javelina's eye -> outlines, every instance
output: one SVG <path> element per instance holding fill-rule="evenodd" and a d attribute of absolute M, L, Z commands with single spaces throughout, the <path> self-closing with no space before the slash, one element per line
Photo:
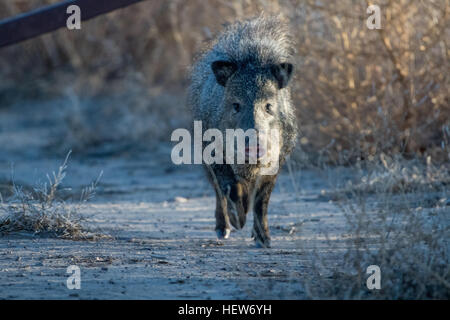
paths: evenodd
<path fill-rule="evenodd" d="M 272 114 L 273 114 L 273 108 L 271 104 L 269 103 L 267 103 L 265 108 L 267 113 Z"/>
<path fill-rule="evenodd" d="M 236 112 L 239 112 L 241 107 L 239 103 L 233 103 L 233 107 Z"/>

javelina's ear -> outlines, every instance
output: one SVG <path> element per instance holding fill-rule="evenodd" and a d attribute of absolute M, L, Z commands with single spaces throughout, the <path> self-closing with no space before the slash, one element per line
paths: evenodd
<path fill-rule="evenodd" d="M 272 65 L 271 67 L 271 71 L 276 80 L 278 84 L 279 89 L 281 89 L 287 86 L 292 75 L 293 71 L 293 65 L 290 63 L 279 63 L 281 64 Z"/>
<path fill-rule="evenodd" d="M 211 66 L 217 81 L 220 85 L 225 86 L 226 83 L 229 78 L 235 73 L 237 69 L 237 65 L 235 63 L 227 61 L 214 61 Z"/>

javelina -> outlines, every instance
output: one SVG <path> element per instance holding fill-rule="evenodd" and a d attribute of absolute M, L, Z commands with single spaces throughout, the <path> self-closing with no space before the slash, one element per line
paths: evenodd
<path fill-rule="evenodd" d="M 277 154 L 278 168 L 272 175 L 261 175 L 262 162 L 255 163 L 233 164 L 226 163 L 206 165 L 207 174 L 216 191 L 216 230 L 218 238 L 228 238 L 230 231 L 230 222 L 237 229 L 244 227 L 248 210 L 253 209 L 254 217 L 253 236 L 258 246 L 270 247 L 270 240 L 267 216 L 269 199 L 275 184 L 279 169 L 295 145 L 297 134 L 296 120 L 291 102 L 289 85 L 293 72 L 293 47 L 287 27 L 276 17 L 261 17 L 250 20 L 236 23 L 228 27 L 197 60 L 192 69 L 191 82 L 188 98 L 188 103 L 193 110 L 194 120 L 201 121 L 204 129 L 217 128 L 225 135 L 225 129 L 253 129 L 258 132 L 269 132 L 271 128 L 279 131 L 279 143 L 271 144 L 271 136 L 266 134 L 261 136 Z M 255 151 L 258 158 L 261 152 L 267 152 L 271 150 L 261 150 L 259 141 Z M 246 153 L 250 150 L 247 146 Z"/>

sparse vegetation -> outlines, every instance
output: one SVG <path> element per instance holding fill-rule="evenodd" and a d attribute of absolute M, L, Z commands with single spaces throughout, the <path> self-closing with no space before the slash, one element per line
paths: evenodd
<path fill-rule="evenodd" d="M 6 199 L 1 198 L 0 211 L 3 211 L 4 215 L 0 216 L 0 235 L 3 235 L 20 232 L 26 232 L 34 235 L 54 237 L 73 240 L 92 239 L 103 237 L 102 235 L 93 233 L 86 227 L 84 219 L 78 212 L 79 206 L 93 198 L 101 175 L 90 185 L 82 190 L 78 203 L 70 205 L 63 200 L 58 195 L 62 183 L 66 175 L 67 163 L 71 152 L 69 152 L 63 164 L 59 167 L 58 172 L 53 172 L 52 176 L 47 175 L 48 182 L 35 187 L 30 191 L 26 191 L 23 187 L 17 185 L 12 180 L 12 196 Z"/>
<path fill-rule="evenodd" d="M 16 97 L 32 99 L 65 95 L 68 87 L 72 92 L 65 109 L 68 114 L 67 136 L 83 135 L 79 141 L 69 140 L 63 147 L 76 149 L 80 146 L 117 140 L 115 127 L 98 136 L 88 134 L 101 124 L 103 115 L 119 112 L 122 118 L 144 118 L 154 125 L 155 130 L 142 130 L 141 126 L 120 126 L 121 137 L 133 141 L 153 137 L 154 132 L 161 132 L 160 137 L 172 128 L 189 126 L 189 117 L 173 122 L 163 114 L 181 114 L 189 112 L 184 109 L 184 93 L 189 68 L 195 55 L 226 23 L 257 15 L 263 11 L 268 14 L 279 13 L 289 22 L 297 43 L 297 75 L 293 92 L 301 131 L 300 144 L 308 163 L 352 164 L 359 159 L 370 159 L 382 152 L 389 154 L 399 153 L 407 157 L 432 156 L 434 161 L 449 161 L 441 148 L 445 132 L 450 126 L 448 59 L 449 20 L 450 8 L 447 0 L 419 1 L 376 1 L 382 11 L 382 30 L 369 30 L 366 25 L 368 3 L 364 1 L 344 0 L 331 7 L 313 0 L 247 1 L 165 1 L 159 0 L 146 2 L 83 23 L 83 32 L 72 32 L 64 29 L 0 51 L 0 69 L 4 80 L 0 85 L 0 103 L 3 107 Z M 57 0 L 40 0 L 28 1 L 15 0 L 0 3 L 0 17 L 10 16 Z M 73 113 L 92 119 L 79 132 L 72 117 Z M 98 112 L 91 115 L 83 105 L 96 100 Z M 77 111 L 73 104 L 73 95 L 82 103 Z M 114 99 L 104 100 L 114 92 Z M 167 96 L 177 97 L 167 103 Z"/>
<path fill-rule="evenodd" d="M 290 25 L 297 41 L 297 74 L 292 92 L 301 134 L 296 152 L 288 164 L 295 192 L 301 189 L 302 181 L 296 178 L 295 169 L 307 167 L 321 168 L 323 172 L 343 165 L 350 176 L 333 177 L 334 189 L 319 196 L 336 204 L 336 210 L 345 215 L 345 232 L 339 240 L 328 238 L 325 247 L 318 248 L 310 255 L 310 248 L 305 249 L 308 274 L 301 274 L 309 298 L 348 299 L 448 299 L 450 295 L 449 241 L 450 237 L 450 117 L 449 72 L 450 7 L 448 0 L 411 1 L 405 0 L 376 0 L 382 11 L 382 30 L 366 29 L 366 9 L 370 1 L 344 0 L 332 5 L 314 0 L 245 1 L 151 0 L 83 23 L 83 32 L 58 31 L 0 51 L 0 111 L 5 112 L 26 100 L 37 102 L 46 99 L 58 99 L 63 107 L 54 112 L 62 131 L 47 142 L 52 153 L 72 148 L 78 153 L 114 154 L 167 141 L 173 128 L 190 127 L 189 111 L 184 108 L 184 95 L 188 71 L 196 53 L 227 23 L 264 13 L 279 13 Z M 97 236 L 86 228 L 75 206 L 58 198 L 68 159 L 43 187 L 27 188 L 13 184 L 0 206 L 5 215 L 0 221 L 0 233 L 24 232 L 70 239 L 85 239 Z M 0 19 L 58 0 L 9 0 L 0 3 Z M 367 265 L 380 265 L 382 273 L 382 290 L 369 292 L 365 286 Z M 98 179 L 85 191 L 79 204 L 93 196 Z M 282 297 L 296 297 L 296 293 L 287 293 Z"/>
<path fill-rule="evenodd" d="M 334 201 L 345 216 L 346 230 L 342 236 L 346 244 L 345 249 L 327 236 L 326 248 L 321 248 L 322 255 L 316 250 L 310 261 L 312 273 L 308 275 L 308 293 L 313 298 L 352 299 L 448 299 L 450 295 L 450 262 L 448 241 L 450 234 L 450 199 L 449 166 L 432 165 L 430 158 L 427 163 L 398 159 L 390 159 L 382 154 L 380 161 L 364 162 L 366 168 L 357 170 L 355 183 L 349 183 L 324 196 Z M 371 265 L 380 266 L 382 281 L 381 290 L 368 290 L 365 284 L 367 279 L 366 268 Z M 329 255 L 336 257 L 330 265 Z M 329 253 L 323 256 L 323 250 Z"/>

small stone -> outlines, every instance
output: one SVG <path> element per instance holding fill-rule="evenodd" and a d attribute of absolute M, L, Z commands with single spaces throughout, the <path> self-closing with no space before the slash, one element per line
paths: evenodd
<path fill-rule="evenodd" d="M 175 197 L 175 202 L 180 203 L 184 203 L 188 201 L 189 200 L 183 197 Z"/>

